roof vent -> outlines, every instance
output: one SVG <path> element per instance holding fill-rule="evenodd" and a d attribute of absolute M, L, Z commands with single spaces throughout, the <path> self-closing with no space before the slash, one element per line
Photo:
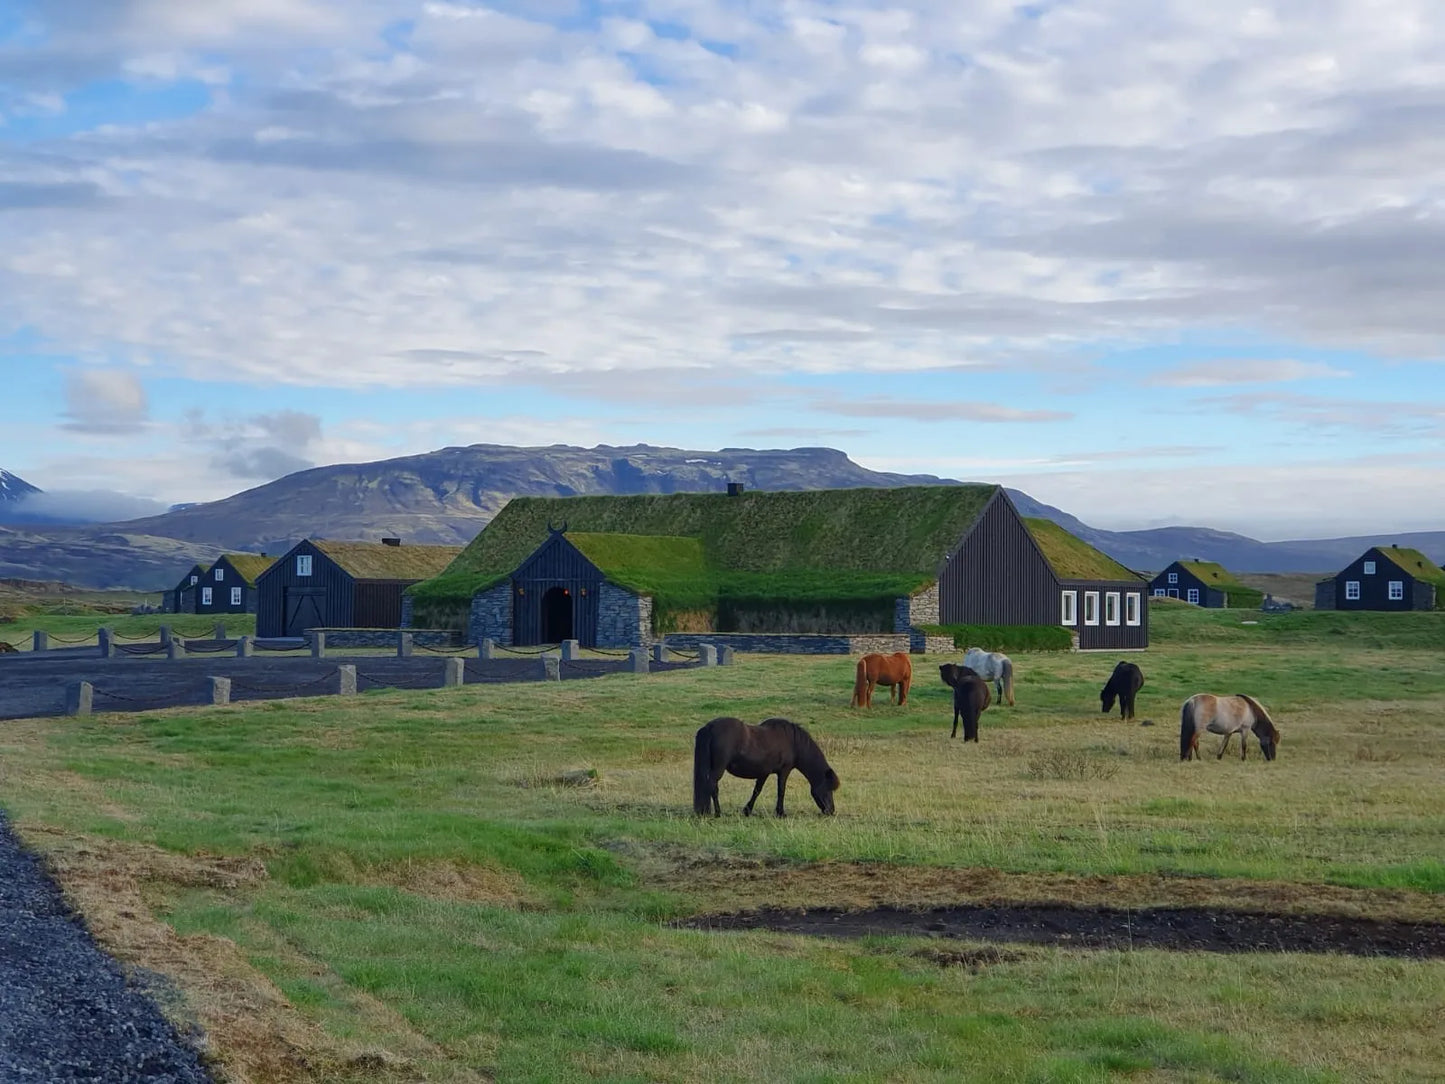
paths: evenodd
<path fill-rule="evenodd" d="M 381 538 L 381 543 L 386 546 L 398 547 L 401 546 L 401 539 L 394 537 Z"/>
<path fill-rule="evenodd" d="M 744 483 L 729 481 L 727 484 L 727 495 L 731 497 L 740 496 L 744 491 Z"/>

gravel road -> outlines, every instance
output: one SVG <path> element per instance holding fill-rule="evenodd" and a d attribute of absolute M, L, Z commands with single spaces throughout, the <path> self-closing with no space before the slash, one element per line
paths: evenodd
<path fill-rule="evenodd" d="M 71 1082 L 211 1084 L 197 1052 L 184 1043 L 148 996 L 126 979 L 119 966 L 97 947 L 87 931 L 67 908 L 59 892 L 34 855 L 22 849 L 4 815 L 0 811 L 0 1084 L 67 1084 Z"/>

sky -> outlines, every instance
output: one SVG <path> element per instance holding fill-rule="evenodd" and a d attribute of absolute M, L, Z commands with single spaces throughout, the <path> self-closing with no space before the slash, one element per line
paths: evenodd
<path fill-rule="evenodd" d="M 865 467 L 1009 484 L 1105 529 L 1197 524 L 1269 539 L 1445 529 L 1445 7 L 1436 0 L 1039 0 L 855 0 L 434 0 L 0 0 L 0 468 L 118 514 L 225 496 L 307 466 L 378 459 L 466 443 L 840 448 Z"/>

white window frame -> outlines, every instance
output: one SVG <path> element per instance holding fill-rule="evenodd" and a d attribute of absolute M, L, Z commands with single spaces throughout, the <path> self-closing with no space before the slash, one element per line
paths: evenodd
<path fill-rule="evenodd" d="M 236 586 L 230 589 L 230 605 L 234 606 L 238 606 L 242 604 L 242 587 Z"/>
<path fill-rule="evenodd" d="M 1100 622 L 1100 591 L 1085 591 L 1084 596 L 1084 625 L 1089 626 L 1097 626 Z"/>
<path fill-rule="evenodd" d="M 197 583 L 199 578 L 198 575 L 192 574 L 190 577 L 190 585 L 194 587 Z"/>
<path fill-rule="evenodd" d="M 306 554 L 301 554 L 296 557 L 295 569 L 297 577 L 308 577 L 312 575 L 313 566 L 312 563 L 312 555 Z"/>
<path fill-rule="evenodd" d="M 1372 560 L 1363 561 L 1363 573 L 1366 575 L 1374 575 L 1376 572 L 1376 562 Z"/>
<path fill-rule="evenodd" d="M 1179 598 L 1179 592 L 1177 588 L 1171 588 L 1168 592 L 1168 597 L 1175 598 L 1175 599 Z"/>
<path fill-rule="evenodd" d="M 1178 584 L 1178 572 L 1169 572 L 1167 575 L 1167 582 L 1170 584 Z"/>
<path fill-rule="evenodd" d="M 1345 584 L 1345 599 L 1349 601 L 1357 601 L 1361 598 L 1360 586 L 1360 582 L 1347 580 Z"/>
<path fill-rule="evenodd" d="M 1200 592 L 1198 588 L 1187 588 L 1187 601 L 1192 604 L 1199 604 L 1200 600 Z"/>
<path fill-rule="evenodd" d="M 1104 597 L 1104 621 L 1107 626 L 1118 626 L 1121 621 L 1121 597 L 1120 592 L 1112 591 L 1106 593 Z"/>
<path fill-rule="evenodd" d="M 216 582 L 224 582 L 224 568 L 216 568 L 214 571 L 214 577 Z"/>
<path fill-rule="evenodd" d="M 1393 601 L 1403 600 L 1405 596 L 1404 589 L 1404 581 L 1394 580 L 1388 581 L 1388 598 Z"/>
<path fill-rule="evenodd" d="M 1077 590 L 1063 590 L 1061 594 L 1061 624 L 1065 626 L 1076 626 L 1078 622 L 1077 601 Z"/>
<path fill-rule="evenodd" d="M 1154 588 L 1152 593 L 1154 597 L 1167 597 L 1167 590 L 1164 588 Z"/>
<path fill-rule="evenodd" d="M 210 586 L 201 588 L 201 605 L 208 606 L 212 605 L 213 590 Z"/>
<path fill-rule="evenodd" d="M 1128 592 L 1125 597 L 1125 625 L 1137 627 L 1141 624 L 1142 602 L 1141 592 Z"/>

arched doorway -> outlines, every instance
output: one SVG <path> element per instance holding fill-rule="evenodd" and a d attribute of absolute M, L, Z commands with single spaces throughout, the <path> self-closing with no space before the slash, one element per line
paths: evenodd
<path fill-rule="evenodd" d="M 540 642 L 545 643 L 555 643 L 574 638 L 573 625 L 573 602 L 569 589 L 555 585 L 546 591 L 541 600 Z"/>

